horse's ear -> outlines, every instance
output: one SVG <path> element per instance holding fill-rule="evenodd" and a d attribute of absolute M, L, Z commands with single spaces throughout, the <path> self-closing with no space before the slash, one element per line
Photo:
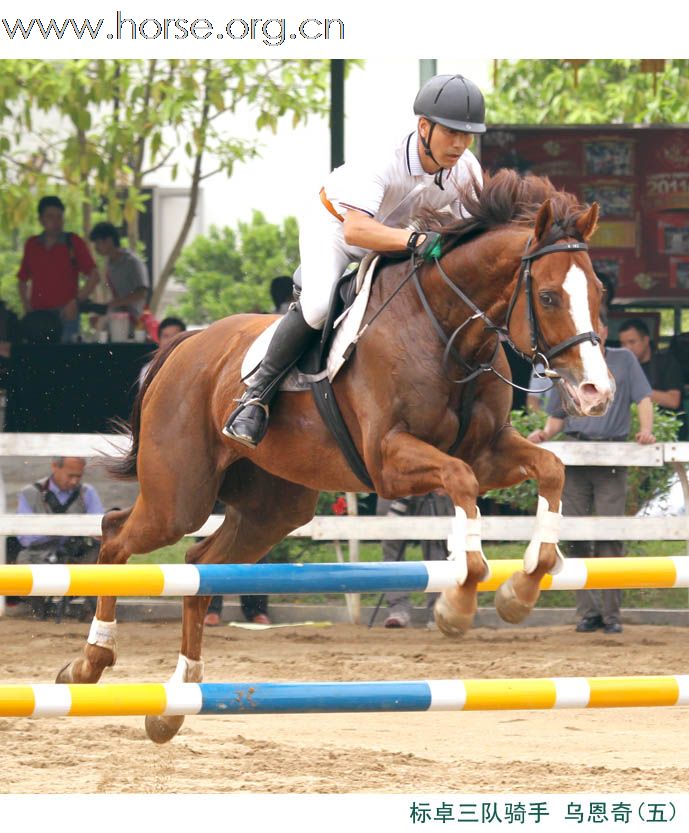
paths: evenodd
<path fill-rule="evenodd" d="M 588 210 L 577 218 L 575 225 L 583 240 L 586 241 L 593 235 L 597 227 L 599 215 L 599 205 L 595 201 Z"/>
<path fill-rule="evenodd" d="M 537 214 L 535 222 L 534 236 L 536 240 L 541 240 L 550 228 L 553 221 L 553 213 L 550 200 L 548 198 L 541 206 Z"/>

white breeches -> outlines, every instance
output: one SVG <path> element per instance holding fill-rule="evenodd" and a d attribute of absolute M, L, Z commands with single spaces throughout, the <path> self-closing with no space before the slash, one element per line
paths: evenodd
<path fill-rule="evenodd" d="M 301 282 L 302 290 L 300 302 L 304 318 L 307 324 L 315 329 L 321 329 L 325 321 L 334 284 L 345 272 L 350 264 L 360 262 L 367 250 L 357 247 L 347 246 L 344 239 L 343 223 L 328 212 L 320 202 L 316 202 L 305 215 L 300 218 L 300 234 L 299 239 L 301 263 Z"/>

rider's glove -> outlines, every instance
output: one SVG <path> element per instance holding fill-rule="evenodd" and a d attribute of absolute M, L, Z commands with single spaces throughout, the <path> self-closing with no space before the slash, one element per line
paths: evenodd
<path fill-rule="evenodd" d="M 412 232 L 407 243 L 407 249 L 425 260 L 430 260 L 440 257 L 442 241 L 440 233 L 432 231 Z"/>

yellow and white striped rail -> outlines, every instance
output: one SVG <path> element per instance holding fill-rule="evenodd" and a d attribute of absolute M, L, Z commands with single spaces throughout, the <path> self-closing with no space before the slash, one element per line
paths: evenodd
<path fill-rule="evenodd" d="M 575 708 L 660 707 L 689 705 L 689 676 L 635 676 L 629 677 L 406 681 L 366 682 L 125 684 L 89 685 L 0 685 L 0 717 L 100 716 L 225 714 L 230 715 L 297 713 L 447 711 L 537 710 Z"/>
<path fill-rule="evenodd" d="M 174 565 L 54 565 L 0 566 L 0 595 L 25 596 L 172 596 L 238 594 L 277 594 L 441 591 L 455 585 L 460 574 L 460 567 L 453 561 L 426 562 L 382 562 L 350 564 Z M 568 559 L 558 575 L 544 577 L 540 585 L 543 590 L 609 589 L 689 587 L 689 556 L 663 557 Z M 496 590 L 509 576 L 523 568 L 522 560 L 491 560 L 490 577 L 479 585 L 479 591 Z"/>

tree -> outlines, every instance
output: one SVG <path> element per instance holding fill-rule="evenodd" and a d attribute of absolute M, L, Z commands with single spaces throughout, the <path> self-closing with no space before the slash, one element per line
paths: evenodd
<path fill-rule="evenodd" d="M 19 297 L 17 275 L 20 262 L 20 255 L 16 252 L 5 250 L 0 244 L 0 300 L 4 302 L 7 307 L 19 315 L 23 315 L 23 309 Z"/>
<path fill-rule="evenodd" d="M 615 60 L 589 60 L 582 63 L 564 60 L 526 60 L 497 62 L 495 90 L 486 96 L 486 110 L 491 123 L 535 124 L 684 123 L 689 122 L 689 60 L 666 60 L 662 70 L 655 75 L 641 71 L 640 60 L 619 59 Z"/>
<path fill-rule="evenodd" d="M 93 212 L 101 212 L 114 223 L 126 222 L 130 247 L 138 241 L 137 219 L 145 203 L 144 188 L 160 168 L 169 167 L 174 180 L 184 169 L 189 181 L 190 201 L 180 232 L 158 278 L 152 304 L 158 304 L 193 221 L 203 180 L 220 172 L 230 177 L 235 164 L 259 155 L 256 143 L 231 136 L 232 116 L 245 106 L 255 113 L 256 130 L 276 129 L 281 118 L 290 115 L 295 126 L 310 114 L 328 111 L 328 61 L 311 60 L 153 60 L 146 61 L 120 60 L 97 61 L 91 60 L 53 61 L 29 60 L 0 62 L 0 175 L 4 179 L 0 200 L 0 223 L 12 229 L 35 217 L 36 195 L 58 189 L 68 205 L 81 212 L 83 232 L 89 233 Z"/>
<path fill-rule="evenodd" d="M 212 228 L 208 237 L 199 236 L 183 250 L 176 267 L 175 278 L 186 286 L 186 293 L 177 307 L 168 311 L 196 324 L 210 323 L 225 316 L 241 312 L 267 312 L 273 308 L 269 288 L 273 278 L 279 275 L 292 275 L 299 262 L 297 221 L 290 216 L 280 225 L 270 224 L 260 212 L 254 211 L 251 222 L 238 222 L 237 230 Z"/>

